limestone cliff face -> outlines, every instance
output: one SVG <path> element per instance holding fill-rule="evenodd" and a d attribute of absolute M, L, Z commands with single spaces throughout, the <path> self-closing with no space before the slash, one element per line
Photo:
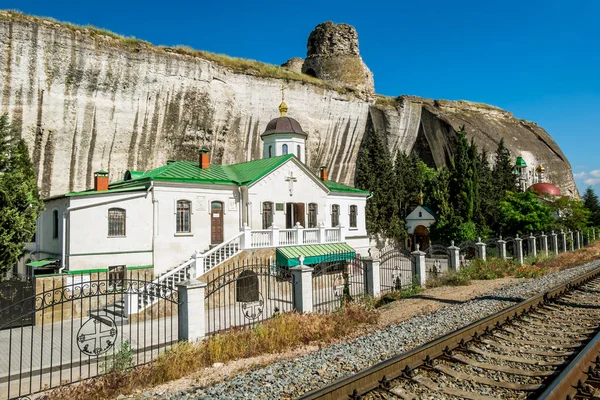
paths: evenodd
<path fill-rule="evenodd" d="M 113 180 L 120 178 L 127 169 L 144 170 L 165 164 L 167 160 L 197 159 L 200 147 L 209 146 L 213 163 L 234 163 L 262 157 L 262 144 L 259 136 L 271 119 L 278 116 L 281 84 L 285 83 L 289 115 L 297 119 L 308 134 L 307 165 L 316 172 L 321 164 L 329 167 L 331 179 L 353 184 L 356 159 L 365 133 L 370 131 L 386 134 L 390 150 L 417 151 L 434 164 L 443 165 L 451 151 L 450 140 L 460 125 L 465 124 L 477 142 L 492 151 L 502 136 L 514 155 L 525 152 L 534 159 L 547 165 L 552 181 L 562 189 L 576 191 L 568 161 L 548 134 L 535 124 L 515 119 L 507 112 L 487 106 L 404 97 L 392 105 L 379 105 L 364 92 L 332 89 L 330 85 L 261 77 L 256 74 L 235 72 L 206 59 L 146 46 L 128 46 L 109 36 L 90 35 L 82 28 L 77 29 L 50 21 L 31 18 L 12 18 L 11 14 L 0 12 L 0 113 L 8 113 L 12 121 L 21 122 L 21 134 L 28 143 L 43 196 L 49 196 L 92 187 L 93 171 L 107 168 Z"/>

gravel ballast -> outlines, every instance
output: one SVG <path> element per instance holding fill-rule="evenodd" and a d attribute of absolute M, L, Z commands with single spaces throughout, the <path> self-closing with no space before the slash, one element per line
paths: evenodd
<path fill-rule="evenodd" d="M 537 279 L 520 282 L 461 304 L 447 306 L 433 313 L 417 316 L 397 325 L 393 325 L 347 342 L 338 343 L 292 360 L 282 360 L 263 368 L 247 372 L 209 387 L 197 388 L 191 391 L 160 394 L 149 392 L 142 393 L 144 398 L 191 399 L 272 399 L 293 398 L 369 367 L 398 354 L 409 350 L 528 298 L 557 286 L 600 266 L 600 259 L 578 267 L 553 273 Z"/>

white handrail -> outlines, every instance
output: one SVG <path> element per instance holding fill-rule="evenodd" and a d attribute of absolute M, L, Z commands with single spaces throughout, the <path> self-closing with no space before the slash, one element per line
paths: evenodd
<path fill-rule="evenodd" d="M 206 257 L 210 256 L 211 255 L 219 250 L 232 242 L 236 239 L 240 238 L 243 234 L 243 232 L 240 232 L 240 233 L 233 237 L 229 240 L 225 242 L 223 242 L 215 247 L 204 253 L 202 254 Z"/>

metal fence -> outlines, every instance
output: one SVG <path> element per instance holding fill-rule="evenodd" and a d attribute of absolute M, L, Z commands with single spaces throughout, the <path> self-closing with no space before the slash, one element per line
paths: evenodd
<path fill-rule="evenodd" d="M 450 258 L 450 252 L 448 248 L 442 245 L 435 245 L 435 244 L 424 250 L 425 254 L 426 269 L 426 273 L 427 279 L 433 278 L 445 273 L 449 270 Z"/>
<path fill-rule="evenodd" d="M 20 310 L 14 309 L 13 313 L 15 321 L 14 324 L 20 323 L 21 325 L 26 326 L 33 324 L 33 317 L 31 312 L 34 305 L 32 298 L 35 290 L 35 277 L 17 274 L 10 274 L 0 282 L 0 310 L 6 309 L 15 304 L 21 304 Z M 0 326 L 10 322 L 9 317 L 11 316 L 0 314 Z M 20 311 L 21 318 L 17 319 L 15 314 Z"/>
<path fill-rule="evenodd" d="M 462 266 L 470 265 L 471 261 L 476 258 L 480 257 L 478 248 L 475 241 L 466 241 L 461 243 L 457 247 L 459 248 L 460 264 Z"/>
<path fill-rule="evenodd" d="M 385 293 L 400 290 L 405 287 L 412 285 L 413 279 L 416 274 L 414 256 L 406 249 L 393 246 L 382 249 L 379 256 L 380 262 L 380 289 L 381 293 Z"/>
<path fill-rule="evenodd" d="M 349 258 L 343 254 L 337 255 L 333 254 L 314 266 L 312 274 L 313 298 L 313 307 L 316 312 L 331 312 L 336 310 L 348 302 L 361 299 L 367 294 L 367 284 L 366 271 L 363 261 L 358 257 Z"/>
<path fill-rule="evenodd" d="M 294 311 L 293 293 L 294 287 L 293 276 L 288 268 L 276 266 L 268 260 L 255 259 L 226 264 L 209 273 L 207 285 L 205 293 L 206 331 L 209 335 L 237 328 L 245 328 L 252 327 L 257 323 L 271 318 L 279 313 Z"/>
<path fill-rule="evenodd" d="M 131 367 L 149 362 L 178 340 L 178 291 L 155 284 L 132 274 L 123 275 L 118 279 L 105 273 L 101 274 L 59 276 L 37 280 L 37 292 L 0 310 L 0 391 L 2 398 L 18 398 L 107 373 L 114 367 L 115 357 L 125 354 Z M 127 315 L 124 305 L 127 296 L 144 294 L 150 287 L 161 299 L 141 314 Z"/>

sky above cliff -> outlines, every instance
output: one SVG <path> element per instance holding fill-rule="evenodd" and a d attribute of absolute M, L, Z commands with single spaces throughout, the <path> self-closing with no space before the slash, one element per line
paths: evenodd
<path fill-rule="evenodd" d="M 186 45 L 199 49 L 276 64 L 280 64 L 293 57 L 305 57 L 307 37 L 317 24 L 328 20 L 352 24 L 358 31 L 361 55 L 374 74 L 376 93 L 394 96 L 406 94 L 439 99 L 468 100 L 495 105 L 512 112 L 517 117 L 536 122 L 551 134 L 570 161 L 580 192 L 591 184 L 600 195 L 600 22 L 600 2 L 595 0 L 514 0 L 492 1 L 469 0 L 454 2 L 435 0 L 424 2 L 305 1 L 301 2 L 241 1 L 217 2 L 106 0 L 101 3 L 59 0 L 3 0 L 0 7 L 83 25 L 91 24 L 127 36 L 133 36 L 160 45 Z"/>

